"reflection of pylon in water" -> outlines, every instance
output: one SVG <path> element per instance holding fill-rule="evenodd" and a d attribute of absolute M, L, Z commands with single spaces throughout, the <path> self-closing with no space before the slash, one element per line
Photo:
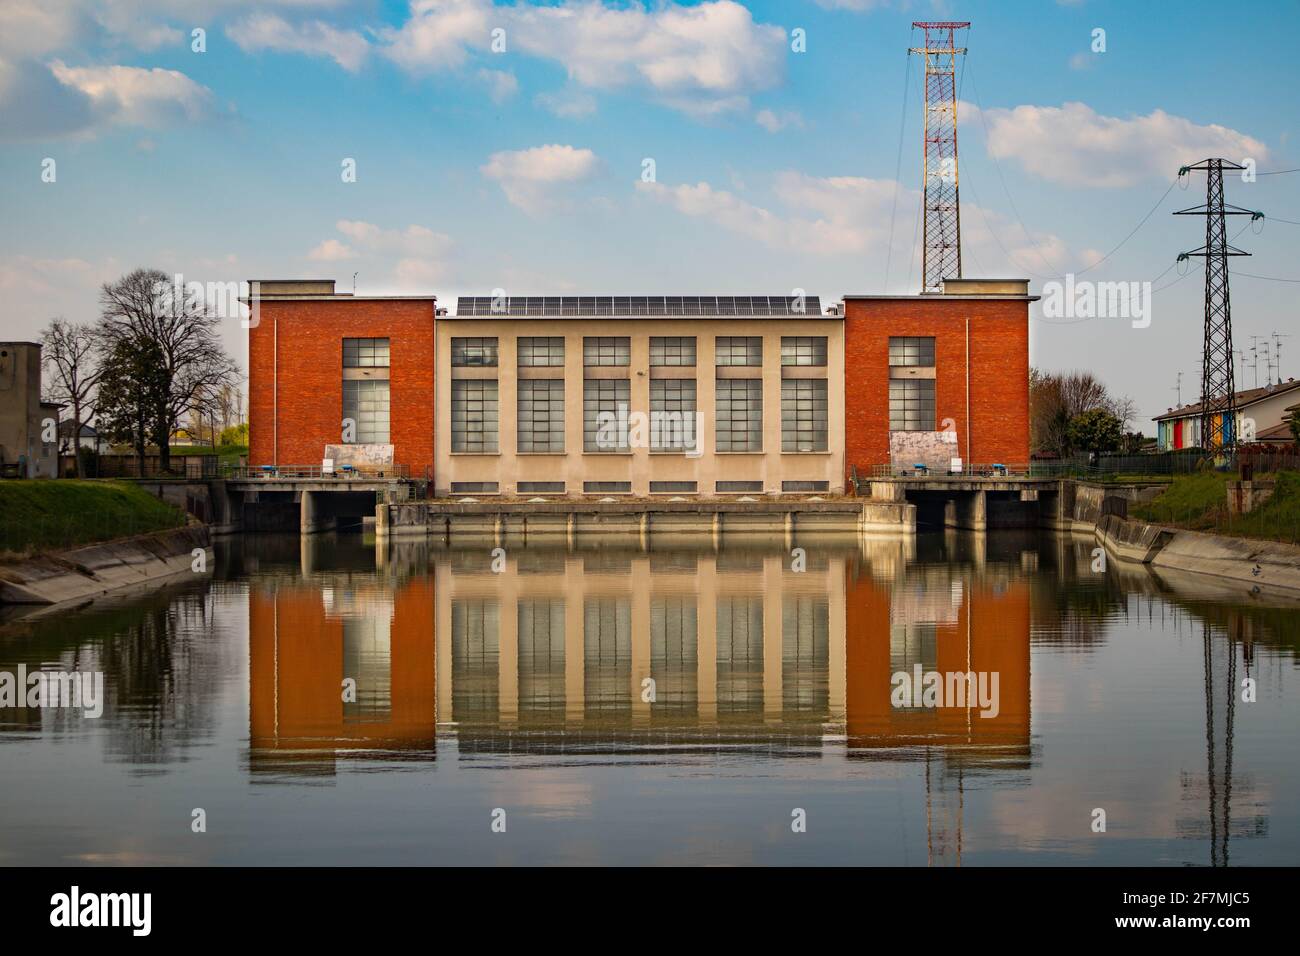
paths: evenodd
<path fill-rule="evenodd" d="M 954 774 L 948 775 L 941 772 L 931 775 L 931 753 L 927 750 L 925 764 L 927 842 L 928 866 L 961 866 L 964 800 L 963 772 L 959 765 Z"/>

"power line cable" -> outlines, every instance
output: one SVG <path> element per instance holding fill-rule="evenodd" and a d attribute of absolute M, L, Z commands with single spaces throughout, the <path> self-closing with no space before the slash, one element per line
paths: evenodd
<path fill-rule="evenodd" d="M 905 133 L 911 74 L 911 58 L 910 53 L 905 55 L 904 90 L 903 106 L 900 121 L 899 139 L 896 162 L 895 185 L 891 211 L 890 230 L 884 281 L 884 291 L 888 293 L 888 283 L 892 260 L 892 247 L 895 229 L 896 214 L 900 189 L 901 165 Z"/>

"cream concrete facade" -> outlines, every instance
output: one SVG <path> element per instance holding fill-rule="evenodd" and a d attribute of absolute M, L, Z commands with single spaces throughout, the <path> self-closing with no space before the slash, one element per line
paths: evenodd
<path fill-rule="evenodd" d="M 435 493 L 439 496 L 476 496 L 485 492 L 455 488 L 463 483 L 496 482 L 499 495 L 533 497 L 534 491 L 518 491 L 518 482 L 564 482 L 567 497 L 605 497 L 607 490 L 584 494 L 584 482 L 629 482 L 631 496 L 651 496 L 651 481 L 696 482 L 696 491 L 663 492 L 664 496 L 726 497 L 716 489 L 719 481 L 759 481 L 763 490 L 739 493 L 781 495 L 784 482 L 826 482 L 824 488 L 785 494 L 843 494 L 845 483 L 841 437 L 844 433 L 844 342 L 842 317 L 832 315 L 794 319 L 790 317 L 702 318 L 480 318 L 440 316 L 437 324 L 435 462 Z M 627 378 L 631 413 L 650 411 L 650 380 L 657 378 L 695 379 L 700 428 L 697 454 L 653 450 L 635 441 L 626 452 L 584 452 L 584 380 Z M 519 453 L 517 419 L 520 378 L 564 378 L 564 453 Z M 721 378 L 754 378 L 762 380 L 762 451 L 717 453 L 715 427 L 716 382 Z M 452 383 L 455 378 L 495 379 L 498 384 L 498 452 L 452 452 Z M 807 452 L 782 452 L 782 378 L 812 378 L 827 380 L 827 450 Z M 519 367 L 518 340 L 522 337 L 564 337 L 564 367 Z M 658 337 L 695 337 L 696 366 L 650 367 L 650 339 Z M 762 341 L 762 366 L 715 366 L 717 337 L 759 337 Z M 497 338 L 498 366 L 452 368 L 452 338 Z M 823 337 L 828 341 L 826 366 L 782 366 L 782 336 Z M 627 366 L 584 366 L 584 337 L 627 337 L 631 360 Z"/>

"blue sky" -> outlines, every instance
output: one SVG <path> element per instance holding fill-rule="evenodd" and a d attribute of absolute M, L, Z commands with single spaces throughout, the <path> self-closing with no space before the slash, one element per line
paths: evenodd
<path fill-rule="evenodd" d="M 361 292 L 432 292 L 453 309 L 457 294 L 747 293 L 915 291 L 919 283 L 920 63 L 906 55 L 913 19 L 970 19 L 960 132 L 964 273 L 1029 277 L 1037 293 L 1047 279 L 1088 267 L 1121 242 L 1170 186 L 1179 165 L 1212 155 L 1255 159 L 1259 173 L 1300 167 L 1294 94 L 1300 78 L 1288 45 L 1300 25 L 1300 5 L 1290 3 L 908 2 L 861 0 L 671 3 L 283 0 L 4 0 L 0 13 L 0 307 L 4 337 L 33 337 L 52 315 L 93 319 L 97 284 L 142 264 L 201 281 L 322 275 Z M 1203 242 L 1202 220 L 1168 214 L 1204 200 L 1201 177 L 1173 190 L 1136 235 L 1084 278 L 1156 284 L 1150 327 L 1134 329 L 1128 319 L 1051 320 L 1033 311 L 1032 362 L 1048 369 L 1090 368 L 1149 416 L 1174 403 L 1176 372 L 1183 371 L 1183 401 L 1195 400 L 1202 322 L 1200 259 L 1180 282 L 1174 256 Z M 1237 347 L 1296 327 L 1295 284 L 1239 276 L 1232 284 Z M 1255 255 L 1232 263 L 1242 273 L 1299 280 L 1300 225 L 1267 221 L 1235 242 Z M 1300 223 L 1300 173 L 1228 181 L 1228 200 Z M 1300 365 L 1300 336 L 1282 341 L 1281 377 Z M 231 321 L 226 341 L 242 362 L 244 333 Z M 356 160 L 356 182 L 342 182 L 343 160 Z M 206 30 L 206 52 L 192 51 L 194 28 Z M 1105 52 L 1091 52 L 1094 29 L 1105 29 Z M 41 181 L 44 160 L 55 160 L 56 182 Z M 804 30 L 806 51 L 791 50 L 793 30 Z M 655 182 L 641 182 L 645 159 L 654 159 Z"/>

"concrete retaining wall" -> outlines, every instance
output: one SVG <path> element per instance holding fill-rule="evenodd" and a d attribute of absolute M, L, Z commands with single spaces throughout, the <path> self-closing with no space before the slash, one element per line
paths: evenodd
<path fill-rule="evenodd" d="M 1077 491 L 1086 501 L 1074 509 L 1074 530 L 1090 531 L 1111 557 L 1121 561 L 1144 564 L 1158 573 L 1162 571 L 1208 575 L 1247 586 L 1246 590 L 1266 589 L 1300 592 L 1300 548 L 1283 543 L 1222 536 L 1166 527 L 1125 518 L 1115 514 L 1098 515 L 1096 521 L 1088 522 L 1078 516 L 1101 504 L 1093 489 L 1079 486 Z"/>
<path fill-rule="evenodd" d="M 0 604 L 51 604 L 88 598 L 118 589 L 150 582 L 181 574 L 194 574 L 193 565 L 196 550 L 202 550 L 205 569 L 212 567 L 213 557 L 208 529 L 204 526 L 191 526 L 157 533 L 95 544 L 54 555 L 40 556 L 12 564 L 0 565 Z"/>
<path fill-rule="evenodd" d="M 469 536 L 503 541 L 548 535 L 573 540 L 594 535 L 649 536 L 793 536 L 801 534 L 879 532 L 915 533 L 915 506 L 901 501 L 858 501 L 815 502 L 662 502 L 638 500 L 612 503 L 528 502 L 503 501 L 499 502 L 447 503 L 420 501 L 380 504 L 376 513 L 376 532 L 382 536 L 398 537 L 431 535 L 436 537 Z"/>

